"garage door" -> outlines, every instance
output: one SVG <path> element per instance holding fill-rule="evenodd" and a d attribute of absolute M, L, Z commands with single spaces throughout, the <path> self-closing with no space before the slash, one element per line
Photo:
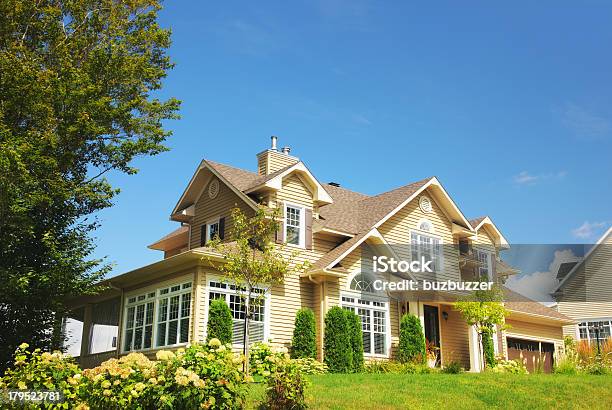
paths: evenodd
<path fill-rule="evenodd" d="M 529 340 L 507 337 L 508 357 L 509 360 L 518 360 L 523 362 L 530 373 L 532 373 L 540 366 L 544 372 L 548 373 L 552 372 L 554 356 L 554 344 L 550 343 Z"/>

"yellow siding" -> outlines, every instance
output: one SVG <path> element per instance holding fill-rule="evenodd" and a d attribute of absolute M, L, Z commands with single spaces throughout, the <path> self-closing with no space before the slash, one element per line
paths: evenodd
<path fill-rule="evenodd" d="M 449 306 L 440 306 L 441 312 L 446 311 L 449 319 L 440 321 L 441 332 L 442 358 L 442 364 L 445 365 L 452 361 L 459 361 L 465 369 L 470 369 L 469 344 L 469 329 L 460 312 L 453 309 Z"/>
<path fill-rule="evenodd" d="M 247 215 L 253 214 L 253 210 L 226 185 L 220 181 L 219 184 L 219 192 L 216 198 L 210 199 L 208 195 L 208 186 L 204 188 L 204 192 L 195 204 L 195 215 L 192 220 L 191 239 L 190 244 L 192 248 L 200 247 L 200 242 L 201 226 L 209 222 L 214 218 L 225 217 L 225 234 L 227 238 L 232 227 L 232 223 L 230 215 L 233 208 L 238 207 Z"/>
<path fill-rule="evenodd" d="M 382 225 L 379 230 L 387 242 L 393 247 L 396 252 L 398 257 L 403 260 L 410 260 L 411 258 L 409 243 L 410 241 L 410 232 L 417 229 L 418 222 L 425 218 L 431 222 L 434 228 L 430 234 L 434 236 L 440 237 L 443 245 L 443 269 L 437 278 L 441 280 L 461 280 L 458 261 L 458 250 L 454 247 L 448 245 L 453 245 L 452 224 L 435 201 L 431 195 L 425 194 L 430 198 L 433 208 L 430 213 L 424 213 L 418 205 L 420 197 L 414 199 Z"/>
<path fill-rule="evenodd" d="M 261 175 L 267 175 L 299 161 L 296 157 L 290 156 L 277 151 L 267 150 L 257 155 L 258 163 L 258 173 Z"/>
<path fill-rule="evenodd" d="M 296 174 L 292 174 L 283 179 L 282 189 L 277 193 L 276 197 L 277 201 L 288 202 L 308 208 L 313 209 L 313 195 L 301 178 Z"/>

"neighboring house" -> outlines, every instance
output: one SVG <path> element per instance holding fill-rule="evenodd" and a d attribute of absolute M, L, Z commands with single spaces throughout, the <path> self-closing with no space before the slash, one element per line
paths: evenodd
<path fill-rule="evenodd" d="M 106 280 L 109 290 L 95 297 L 83 297 L 75 301 L 73 318 L 83 322 L 80 362 L 85 366 L 91 366 L 106 358 L 132 351 L 152 352 L 160 348 L 174 348 L 190 342 L 205 340 L 208 308 L 211 299 L 226 299 L 234 318 L 234 343 L 238 346 L 242 338 L 243 306 L 235 288 L 210 265 L 211 258 L 221 261 L 218 254 L 205 246 L 215 234 L 224 240 L 232 229 L 231 208 L 238 207 L 250 215 L 260 206 L 280 209 L 284 220 L 275 240 L 288 244 L 285 251 L 298 250 L 300 259 L 311 262 L 309 271 L 289 276 L 283 285 L 260 290 L 266 294 L 265 301 L 251 322 L 250 337 L 252 341 L 269 340 L 274 344 L 288 346 L 291 341 L 296 311 L 304 306 L 312 309 L 316 316 L 319 359 L 323 357 L 324 315 L 334 305 L 355 311 L 362 320 L 365 356 L 369 359 L 393 358 L 398 345 L 400 317 L 407 312 L 417 315 L 423 324 L 426 339 L 440 348 L 440 365 L 458 361 L 473 372 L 482 369 L 476 334 L 453 307 L 456 295 L 442 293 L 435 295 L 410 291 L 376 292 L 372 286 L 371 256 L 384 255 L 410 260 L 426 256 L 434 260 L 434 273 L 429 279 L 467 281 L 485 276 L 498 281 L 517 272 L 499 260 L 499 252 L 510 245 L 489 217 L 467 220 L 436 177 L 431 177 L 373 196 L 351 191 L 335 183 L 321 184 L 299 158 L 291 156 L 288 147 L 278 151 L 274 137 L 272 148 L 257 154 L 257 173 L 206 160 L 201 162 L 170 215 L 170 219 L 182 225 L 148 247 L 164 252 L 165 259 Z M 499 355 L 510 356 L 518 352 L 550 352 L 552 358 L 563 347 L 562 326 L 575 323 L 563 315 L 530 300 L 508 301 L 510 330 L 497 332 L 495 348 Z M 108 329 L 112 325 L 118 326 L 116 349 L 102 352 L 92 347 L 101 345 L 96 328 Z"/>
<path fill-rule="evenodd" d="M 594 245 L 582 259 L 569 260 L 559 264 L 556 274 L 560 282 L 553 295 L 557 303 L 557 310 L 562 313 L 576 320 L 578 324 L 564 327 L 564 334 L 577 339 L 596 341 L 598 332 L 600 341 L 607 339 L 612 335 L 612 226 Z"/>

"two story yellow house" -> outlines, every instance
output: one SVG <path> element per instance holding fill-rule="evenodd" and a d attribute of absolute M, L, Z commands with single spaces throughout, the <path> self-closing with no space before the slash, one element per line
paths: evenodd
<path fill-rule="evenodd" d="M 467 219 L 436 177 L 430 177 L 372 196 L 352 191 L 334 183 L 321 183 L 301 160 L 291 155 L 289 147 L 278 150 L 273 136 L 271 148 L 257 154 L 257 166 L 254 172 L 206 160 L 199 164 L 169 217 L 180 226 L 148 247 L 164 253 L 162 260 L 106 280 L 109 291 L 94 297 L 83 297 L 76 301 L 73 317 L 80 321 L 81 343 L 77 353 L 83 366 L 91 366 L 107 358 L 133 351 L 152 352 L 161 348 L 173 348 L 192 342 L 205 340 L 208 308 L 211 299 L 222 298 L 227 301 L 234 317 L 234 341 L 237 346 L 242 339 L 244 310 L 238 290 L 210 265 L 211 258 L 219 258 L 206 244 L 216 234 L 223 240 L 232 229 L 231 208 L 238 207 L 250 215 L 261 206 L 280 209 L 283 221 L 277 240 L 299 251 L 299 259 L 311 262 L 308 270 L 288 277 L 283 285 L 261 290 L 266 296 L 249 327 L 250 341 L 269 341 L 277 345 L 290 346 L 297 309 L 305 307 L 312 309 L 316 316 L 319 358 L 323 358 L 324 315 L 334 305 L 355 311 L 361 318 L 366 359 L 390 359 L 397 350 L 400 317 L 409 311 L 420 318 L 428 341 L 438 347 L 438 364 L 443 366 L 451 361 L 458 361 L 474 372 L 482 369 L 476 333 L 453 308 L 453 297 L 434 297 L 426 292 L 377 290 L 373 286 L 376 277 L 371 268 L 372 256 L 385 255 L 411 260 L 425 255 L 433 259 L 435 280 L 461 282 L 484 276 L 497 281 L 516 272 L 500 260 L 499 252 L 510 245 L 490 218 Z M 513 294 L 506 305 L 512 314 L 506 319 L 512 328 L 496 333 L 495 352 L 506 357 L 536 350 L 554 357 L 562 350 L 562 326 L 575 323 L 563 314 Z"/>

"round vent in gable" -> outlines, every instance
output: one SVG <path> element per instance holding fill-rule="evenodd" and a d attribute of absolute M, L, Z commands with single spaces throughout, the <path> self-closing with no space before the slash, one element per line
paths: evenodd
<path fill-rule="evenodd" d="M 215 179 L 211 181 L 208 187 L 208 194 L 211 199 L 215 199 L 219 192 L 219 183 L 218 179 Z"/>
<path fill-rule="evenodd" d="M 429 198 L 425 196 L 422 196 L 419 201 L 419 206 L 421 210 L 425 213 L 430 213 L 432 210 L 432 204 Z"/>

